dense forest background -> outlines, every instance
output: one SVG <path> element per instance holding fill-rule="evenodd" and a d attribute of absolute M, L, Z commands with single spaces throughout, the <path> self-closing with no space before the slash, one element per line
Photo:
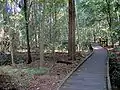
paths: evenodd
<path fill-rule="evenodd" d="M 73 52 L 87 49 L 89 45 L 90 42 L 96 42 L 100 39 L 98 38 L 103 38 L 103 40 L 107 40 L 109 44 L 113 45 L 118 42 L 119 44 L 120 38 L 120 1 L 118 0 L 78 0 L 74 1 L 70 0 L 0 0 L 0 51 L 3 52 L 10 52 L 12 57 L 12 63 L 14 63 L 14 57 L 17 51 L 21 51 L 28 52 L 28 59 L 27 63 L 31 63 L 31 58 L 30 51 L 36 52 L 40 52 L 41 64 L 44 60 L 44 52 L 48 52 L 53 54 L 53 56 L 56 51 L 69 51 L 70 57 L 72 59 L 71 55 L 74 56 L 74 55 L 70 53 L 71 52 Z M 71 50 L 69 49 L 72 48 Z"/>

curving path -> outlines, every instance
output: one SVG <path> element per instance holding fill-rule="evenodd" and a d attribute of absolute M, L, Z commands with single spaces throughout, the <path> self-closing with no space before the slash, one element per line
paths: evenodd
<path fill-rule="evenodd" d="M 93 55 L 89 58 L 88 59 L 84 64 L 83 62 L 83 65 L 78 68 L 77 71 L 74 72 L 65 82 L 59 89 L 60 90 L 107 90 L 106 75 L 107 77 L 106 73 L 107 74 L 106 70 L 107 56 L 107 50 L 106 50 L 100 46 L 96 44 L 94 44 L 93 47 L 94 51 Z"/>

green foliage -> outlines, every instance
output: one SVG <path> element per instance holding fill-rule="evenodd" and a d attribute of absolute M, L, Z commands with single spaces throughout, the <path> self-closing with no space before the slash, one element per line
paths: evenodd
<path fill-rule="evenodd" d="M 67 50 L 68 48 L 67 49 L 68 45 L 68 41 L 64 41 L 59 45 L 58 49 L 61 50 Z"/>
<path fill-rule="evenodd" d="M 14 76 L 19 75 L 24 74 L 24 73 L 29 75 L 31 78 L 31 76 L 36 74 L 41 75 L 45 74 L 48 70 L 49 69 L 44 67 L 34 68 L 30 68 L 24 67 L 20 68 L 16 68 L 9 66 L 1 66 L 0 69 L 1 73 L 3 70 L 4 73 L 8 73 L 10 75 L 14 75 L 12 76 L 16 75 Z M 18 66 L 19 66 L 19 65 L 18 64 Z"/>
<path fill-rule="evenodd" d="M 111 82 L 112 86 L 119 87 L 120 87 L 120 63 L 117 59 L 118 56 L 117 55 L 115 52 L 109 52 L 109 59 L 110 57 L 109 64 L 109 68 L 110 72 L 109 70 L 110 74 Z M 114 49 L 116 52 L 120 51 L 119 49 L 120 49 L 119 47 L 117 47 Z"/>
<path fill-rule="evenodd" d="M 120 52 L 120 46 L 118 46 L 114 48 L 114 50 Z"/>
<path fill-rule="evenodd" d="M 0 75 L 10 75 L 8 76 L 12 77 L 13 81 L 12 82 L 17 84 L 19 88 L 22 87 L 22 90 L 25 90 L 23 89 L 27 90 L 29 83 L 30 80 L 32 80 L 32 76 L 36 74 L 42 75 L 46 73 L 48 70 L 48 68 L 41 67 L 37 68 L 29 68 L 25 67 L 19 68 L 20 67 L 17 68 L 9 66 L 1 66 L 0 69 Z"/>
<path fill-rule="evenodd" d="M 44 67 L 41 67 L 37 68 L 28 68 L 21 70 L 31 75 L 33 75 L 37 74 L 41 75 L 45 74 L 48 70 L 49 69 Z"/>
<path fill-rule="evenodd" d="M 29 0 L 28 6 L 29 22 L 28 21 L 29 25 L 30 41 L 31 47 L 38 46 L 39 46 L 39 43 L 38 42 L 40 41 L 39 32 L 42 31 L 43 27 L 44 26 L 43 37 L 44 43 L 46 44 L 45 48 L 48 49 L 52 49 L 54 45 L 55 49 L 66 49 L 67 51 L 68 44 L 63 43 L 67 40 L 68 40 L 68 0 Z M 108 17 L 108 9 L 107 5 L 106 0 L 76 0 L 76 44 L 79 44 L 81 48 L 87 49 L 85 48 L 89 47 L 86 45 L 94 41 L 94 38 L 97 42 L 97 38 L 100 37 L 107 37 L 109 42 L 111 42 L 111 38 L 113 39 L 114 43 L 118 42 L 120 37 L 120 26 L 119 21 L 120 21 L 119 17 L 120 13 L 119 4 L 120 3 L 119 0 L 108 0 L 110 4 L 110 9 L 112 21 L 112 28 L 113 29 L 109 30 L 108 21 L 107 23 Z M 20 45 L 19 43 L 18 47 L 22 46 L 22 47 L 26 48 L 27 43 L 26 42 L 25 19 L 24 21 L 24 10 L 22 9 L 23 10 L 19 13 L 11 15 L 6 13 L 4 10 L 4 6 L 6 2 L 2 2 L 5 0 L 0 0 L 0 29 L 2 28 L 6 28 L 7 26 L 7 33 L 5 34 L 9 35 L 9 31 L 14 30 L 15 32 L 19 32 L 19 40 L 15 42 L 20 42 Z M 44 25 L 43 24 L 42 26 L 43 22 L 42 20 L 43 18 L 44 17 Z M 31 6 L 32 7 L 29 7 L 31 2 L 33 2 Z M 44 11 L 44 15 L 43 17 L 43 10 Z M 13 1 L 15 0 L 11 0 Z M 44 5 L 45 3 L 45 7 Z M 78 37 L 79 35 L 79 39 Z"/>
<path fill-rule="evenodd" d="M 4 53 L 0 52 L 0 66 L 3 65 L 10 65 L 11 63 L 11 55 L 9 54 Z M 17 64 L 24 63 L 25 62 L 24 58 L 16 55 L 15 57 L 14 55 L 14 62 Z"/>
<path fill-rule="evenodd" d="M 116 59 L 117 57 L 117 55 L 113 52 L 109 52 L 108 56 L 109 56 L 110 59 Z"/>

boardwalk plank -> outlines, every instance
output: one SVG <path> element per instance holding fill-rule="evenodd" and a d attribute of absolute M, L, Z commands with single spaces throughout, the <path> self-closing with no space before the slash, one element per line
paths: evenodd
<path fill-rule="evenodd" d="M 79 67 L 77 71 L 72 74 L 72 77 L 71 75 L 67 81 L 66 79 L 66 81 L 59 90 L 107 90 L 106 79 L 106 67 L 107 59 L 106 61 L 107 57 L 107 51 L 103 48 L 99 46 L 95 45 L 94 46 L 94 54 L 89 58 L 88 59 L 81 67 Z"/>

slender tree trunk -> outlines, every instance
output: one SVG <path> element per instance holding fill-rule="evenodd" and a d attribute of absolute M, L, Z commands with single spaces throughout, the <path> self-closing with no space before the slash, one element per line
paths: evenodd
<path fill-rule="evenodd" d="M 29 37 L 29 25 L 28 20 L 29 22 L 28 17 L 29 19 L 28 15 L 28 11 L 27 2 L 29 1 L 25 0 L 24 1 L 24 11 L 26 24 L 26 30 L 27 42 L 27 47 L 28 53 L 27 51 L 28 57 L 27 64 L 30 64 L 32 61 L 30 50 Z"/>
<path fill-rule="evenodd" d="M 10 47 L 11 59 L 12 65 L 15 66 L 14 59 L 14 53 L 13 42 L 14 44 L 13 38 L 14 36 L 13 29 L 10 30 L 8 27 L 4 27 L 4 30 L 8 30 L 8 35 L 10 36 L 9 40 L 10 38 Z M 7 14 L 4 8 L 3 10 L 3 15 L 4 21 L 4 25 L 9 24 L 14 25 L 13 24 L 12 20 L 10 24 L 10 21 L 8 13 Z M 4 6 L 5 8 L 6 3 Z M 4 2 L 5 4 L 5 1 Z M 14 27 L 15 26 L 13 26 L 13 27 Z M 6 40 L 6 42 L 7 42 L 7 41 Z M 3 43 L 3 45 L 4 45 L 4 44 Z M 7 45 L 6 46 L 7 48 Z"/>
<path fill-rule="evenodd" d="M 51 5 L 50 8 L 50 14 L 49 15 L 50 19 L 48 20 L 50 20 L 49 27 L 49 41 L 50 39 L 49 43 L 51 44 L 52 38 L 52 6 L 54 5 Z M 51 2 L 50 4 L 52 4 Z"/>
<path fill-rule="evenodd" d="M 56 26 L 57 18 L 57 14 L 56 7 L 57 3 L 55 3 L 55 0 L 54 1 L 54 8 L 55 12 L 53 14 L 53 20 L 54 24 L 53 25 L 53 37 L 52 44 L 53 44 L 52 48 L 53 60 L 55 60 L 55 56 L 54 58 L 55 54 L 55 43 L 56 33 L 55 35 L 56 31 Z"/>
<path fill-rule="evenodd" d="M 41 29 L 39 31 L 39 40 L 40 54 L 40 66 L 43 66 L 44 62 L 44 35 L 45 23 L 44 24 L 45 20 L 44 22 L 45 18 L 45 0 L 44 0 L 43 5 L 42 19 L 41 24 Z M 39 7 L 40 9 L 40 4 Z"/>
<path fill-rule="evenodd" d="M 76 20 L 76 24 L 77 28 L 76 26 L 77 32 L 77 38 L 78 36 L 77 43 L 77 48 L 79 52 L 80 50 L 80 34 L 79 36 L 80 32 L 79 24 L 78 20 Z M 77 14 L 76 13 L 77 17 L 76 15 L 77 19 L 79 18 Z"/>
<path fill-rule="evenodd" d="M 35 22 L 35 26 L 34 24 L 35 28 L 34 26 L 35 30 L 35 36 L 36 48 L 39 46 L 38 43 L 38 32 L 37 34 L 38 31 L 36 23 L 37 19 L 37 3 L 35 3 L 34 8 L 34 12 Z M 37 2 L 37 0 L 34 1 Z"/>
<path fill-rule="evenodd" d="M 96 42 L 97 35 L 96 34 L 97 34 L 97 30 L 101 30 L 97 28 L 99 27 L 96 25 L 93 33 L 95 33 L 93 34 L 94 38 L 94 42 Z"/>
<path fill-rule="evenodd" d="M 5 12 L 5 8 L 3 8 L 3 16 L 4 24 L 4 28 L 3 28 L 5 32 L 7 29 L 6 25 L 9 23 L 8 17 L 9 17 L 6 11 Z M 4 42 L 3 40 L 1 46 L 2 46 L 1 48 L 1 52 L 2 50 L 4 53 L 5 49 Z M 3 7 L 5 7 L 7 3 L 6 2 L 5 0 L 3 2 Z M 6 32 L 4 35 L 5 37 Z M 2 39 L 4 40 L 6 38 Z M 5 4 L 4 5 L 4 3 L 5 3 Z"/>
<path fill-rule="evenodd" d="M 110 0 L 106 0 L 107 6 L 107 20 L 110 32 L 112 29 L 112 20 L 110 8 Z M 114 47 L 113 36 L 113 34 L 110 34 L 112 45 L 112 47 Z"/>
<path fill-rule="evenodd" d="M 10 47 L 11 59 L 12 65 L 15 66 L 14 59 L 14 47 L 13 49 L 14 43 L 14 38 L 13 40 L 14 34 L 12 28 L 9 32 L 10 38 Z"/>
<path fill-rule="evenodd" d="M 117 20 L 118 24 L 120 21 L 120 17 L 119 13 L 116 12 Z M 120 45 L 120 36 L 118 37 L 119 43 L 119 47 Z M 119 33 L 120 34 L 120 30 Z"/>
<path fill-rule="evenodd" d="M 73 0 L 69 0 L 69 24 L 68 22 L 69 26 L 67 27 L 69 27 L 69 31 L 68 40 L 68 56 L 69 54 L 68 59 L 71 60 L 75 60 L 75 1 Z"/>

